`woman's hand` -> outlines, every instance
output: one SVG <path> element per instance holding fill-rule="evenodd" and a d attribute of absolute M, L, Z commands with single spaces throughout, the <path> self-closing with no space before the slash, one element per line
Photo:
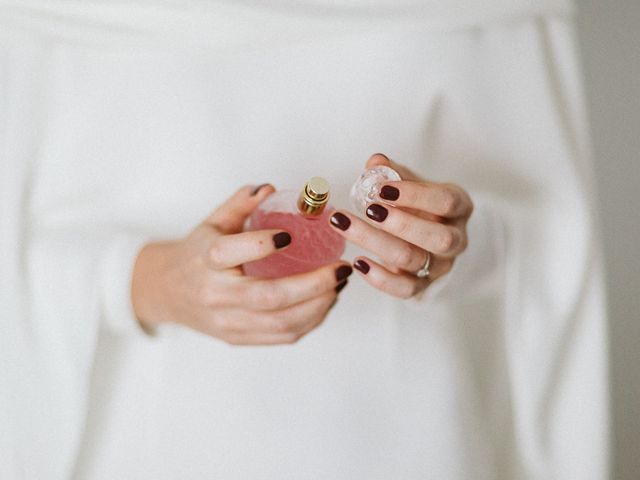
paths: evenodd
<path fill-rule="evenodd" d="M 144 247 L 137 259 L 132 280 L 132 297 L 135 314 L 143 326 L 152 327 L 162 323 L 175 323 L 184 325 L 232 344 L 259 345 L 292 343 L 321 324 L 352 271 L 352 267 L 340 261 L 308 273 L 277 279 L 268 280 L 246 277 L 240 268 L 243 263 L 265 257 L 287 246 L 291 240 L 289 234 L 280 230 L 269 230 L 242 232 L 243 223 L 260 202 L 275 190 L 269 184 L 254 189 L 245 186 L 213 213 L 184 240 L 172 242 L 150 244 Z"/>
<path fill-rule="evenodd" d="M 473 210 L 473 204 L 468 194 L 460 186 L 430 182 L 422 179 L 405 167 L 391 161 L 383 154 L 375 154 L 367 162 L 366 167 L 371 168 L 382 165 L 391 167 L 398 172 L 403 180 L 398 182 L 386 182 L 382 188 L 380 196 L 384 202 L 370 204 L 366 211 L 369 223 L 345 211 L 336 211 L 331 218 L 331 225 L 349 240 L 375 254 L 382 260 L 382 265 L 366 257 L 358 257 L 353 265 L 371 285 L 387 293 L 402 298 L 409 298 L 425 290 L 432 282 L 450 271 L 457 256 L 464 251 L 467 245 L 466 224 Z M 430 254 L 429 274 L 428 278 L 419 278 L 415 275 L 426 263 Z"/>

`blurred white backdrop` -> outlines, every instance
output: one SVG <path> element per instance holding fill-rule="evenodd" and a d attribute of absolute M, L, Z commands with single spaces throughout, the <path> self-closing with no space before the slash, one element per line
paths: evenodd
<path fill-rule="evenodd" d="M 614 480 L 637 480 L 640 476 L 640 255 L 637 250 L 640 243 L 640 76 L 640 0 L 579 0 L 579 31 L 595 152 L 607 262 L 610 303 L 610 317 L 614 451 Z"/>

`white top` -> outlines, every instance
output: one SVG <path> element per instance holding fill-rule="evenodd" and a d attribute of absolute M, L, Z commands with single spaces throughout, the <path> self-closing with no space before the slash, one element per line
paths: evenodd
<path fill-rule="evenodd" d="M 594 194 L 570 3 L 556 1 L 282 0 L 275 2 L 138 0 L 134 2 L 0 0 L 0 461 L 0 478 L 181 479 L 605 479 L 609 463 L 603 289 L 600 247 L 592 203 Z M 394 300 L 354 277 L 324 325 L 291 347 L 233 347 L 179 327 L 167 327 L 151 338 L 139 329 L 130 311 L 129 282 L 133 260 L 145 240 L 182 236 L 240 185 L 270 181 L 279 187 L 297 188 L 311 175 L 329 178 L 337 206 L 348 207 L 347 192 L 371 153 L 382 151 L 431 179 L 457 182 L 469 190 L 477 207 L 469 226 L 470 246 L 449 276 L 420 299 Z"/>

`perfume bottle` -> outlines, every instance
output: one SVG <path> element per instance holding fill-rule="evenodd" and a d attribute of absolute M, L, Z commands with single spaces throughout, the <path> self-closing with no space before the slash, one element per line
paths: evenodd
<path fill-rule="evenodd" d="M 285 249 L 262 259 L 244 264 L 244 272 L 248 275 L 264 278 L 273 278 L 311 271 L 339 259 L 345 250 L 345 239 L 335 232 L 329 225 L 329 217 L 334 209 L 328 204 L 329 196 L 329 184 L 324 178 L 313 177 L 307 183 L 300 194 L 291 190 L 276 191 L 260 204 L 250 217 L 245 230 L 280 229 L 288 232 L 292 238 L 291 244 Z"/>

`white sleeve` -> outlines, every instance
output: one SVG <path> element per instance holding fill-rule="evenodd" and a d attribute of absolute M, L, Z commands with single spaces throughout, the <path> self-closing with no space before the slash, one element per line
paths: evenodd
<path fill-rule="evenodd" d="M 25 341 L 17 356 L 31 374 L 15 381 L 22 387 L 22 398 L 14 398 L 15 421 L 21 442 L 16 442 L 17 467 L 27 473 L 26 478 L 69 478 L 83 430 L 95 350 L 101 330 L 108 330 L 111 334 L 148 337 L 139 326 L 132 312 L 130 296 L 130 277 L 135 258 L 146 239 L 143 235 L 116 233 L 79 226 L 78 228 L 34 229 L 22 247 L 24 262 L 21 275 L 25 282 L 20 293 L 24 301 L 21 315 L 13 320 Z"/>
<path fill-rule="evenodd" d="M 56 480 L 70 478 L 83 432 L 95 349 L 101 329 L 147 338 L 132 314 L 129 286 L 134 259 L 147 238 L 145 234 L 114 225 L 99 226 L 84 219 L 66 220 L 44 226 L 32 211 L 33 179 L 42 133 L 46 59 L 49 49 L 31 35 L 0 30 L 0 199 L 0 379 L 0 478 L 22 479 L 45 478 Z"/>
<path fill-rule="evenodd" d="M 477 206 L 469 225 L 469 249 L 459 259 L 450 275 L 410 306 L 424 312 L 424 321 L 431 321 L 428 312 L 439 301 L 463 312 L 462 325 L 492 320 L 498 325 L 491 342 L 483 345 L 487 349 L 502 349 L 501 367 L 506 368 L 513 436 L 509 446 L 517 459 L 511 466 L 510 478 L 607 479 L 609 457 L 605 291 L 592 163 L 573 22 L 569 17 L 551 17 L 491 26 L 473 33 L 478 50 L 473 58 L 467 58 L 458 86 L 451 76 L 453 94 L 444 98 L 436 110 L 440 137 L 435 139 L 439 161 L 412 167 L 428 178 L 459 183 L 469 190 Z M 492 311 L 488 315 L 475 300 L 478 294 L 492 299 Z"/>

